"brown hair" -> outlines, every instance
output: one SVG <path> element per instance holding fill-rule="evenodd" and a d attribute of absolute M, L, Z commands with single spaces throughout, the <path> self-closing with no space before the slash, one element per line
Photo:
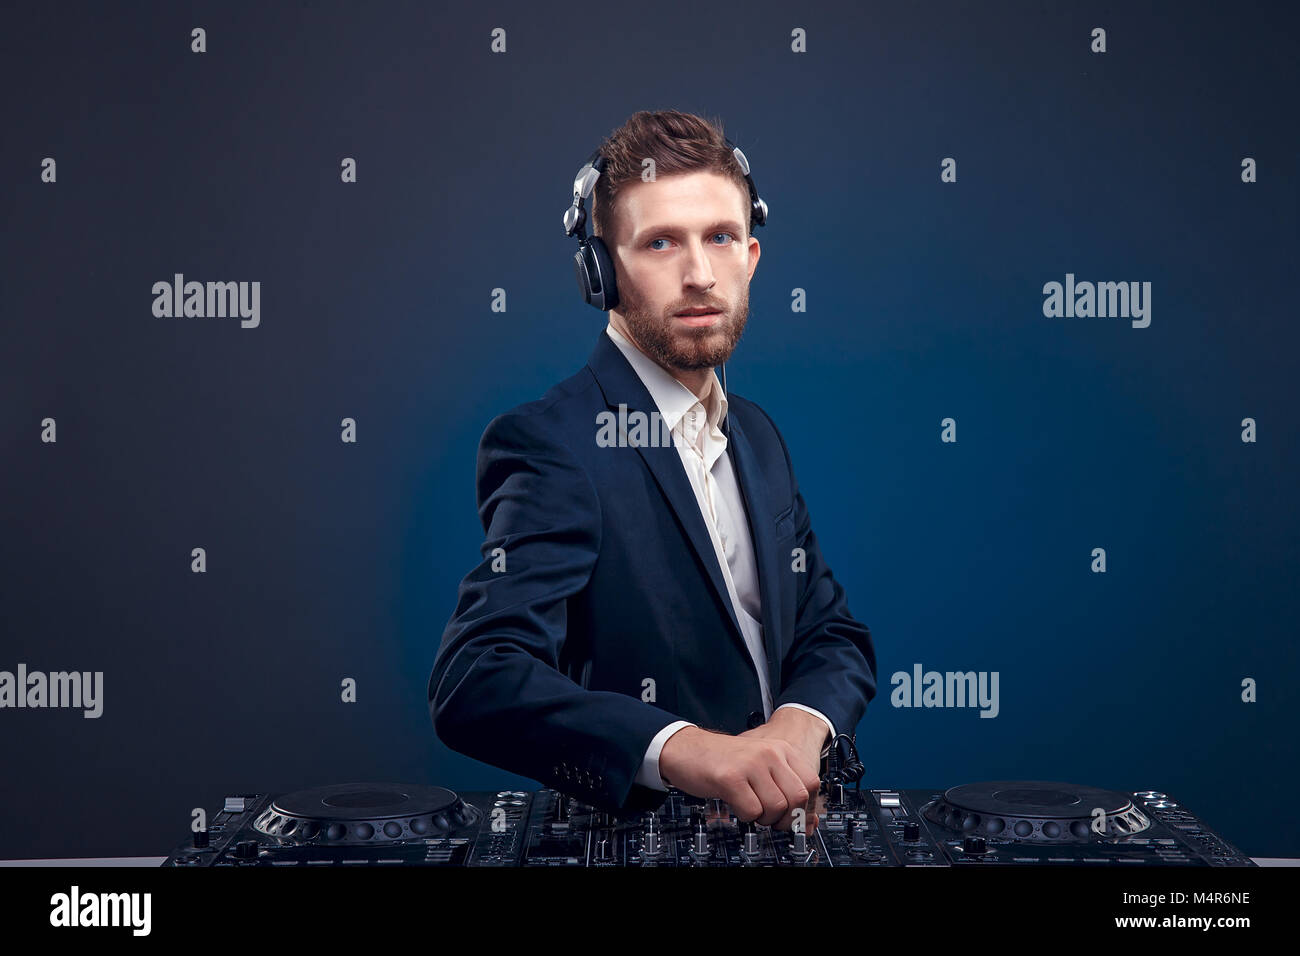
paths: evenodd
<path fill-rule="evenodd" d="M 605 169 L 596 183 L 591 207 L 593 234 L 605 237 L 612 223 L 620 191 L 628 184 L 641 181 L 644 159 L 653 159 L 656 176 L 687 172 L 708 171 L 719 173 L 733 180 L 742 192 L 745 230 L 751 230 L 751 200 L 745 177 L 725 140 L 720 121 L 716 122 L 675 110 L 635 112 L 620 128 L 613 131 L 601 145 L 601 154 L 606 160 Z"/>

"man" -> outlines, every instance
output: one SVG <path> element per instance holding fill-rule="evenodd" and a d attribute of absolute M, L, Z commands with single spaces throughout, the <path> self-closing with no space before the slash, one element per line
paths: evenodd
<path fill-rule="evenodd" d="M 817 543 L 782 437 L 758 405 L 724 391 L 713 369 L 732 354 L 748 318 L 748 287 L 761 253 L 750 226 L 767 218 L 742 154 L 732 152 L 717 127 L 689 113 L 638 112 L 602 145 L 594 195 L 594 229 L 608 255 L 608 322 L 585 368 L 541 397 L 492 420 L 480 441 L 476 479 L 485 558 L 463 581 L 429 683 L 429 706 L 438 736 L 453 749 L 538 780 L 607 810 L 645 810 L 663 803 L 666 787 L 727 801 L 739 819 L 788 828 L 819 790 L 819 761 L 837 734 L 852 734 L 875 690 L 875 656 L 868 628 L 853 619 Z M 582 202 L 575 194 L 579 236 L 585 245 Z"/>

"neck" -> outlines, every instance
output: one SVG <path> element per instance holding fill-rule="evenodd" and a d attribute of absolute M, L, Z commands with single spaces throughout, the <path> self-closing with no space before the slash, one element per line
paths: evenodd
<path fill-rule="evenodd" d="M 694 393 L 703 402 L 708 394 L 712 383 L 712 369 L 694 370 L 682 370 L 671 368 L 665 368 L 671 375 Z"/>
<path fill-rule="evenodd" d="M 706 398 L 711 387 L 713 369 L 682 369 L 664 365 L 647 352 L 637 341 L 618 315 L 611 315 L 611 324 L 640 352 L 671 375 L 675 379 L 691 391 L 702 401 Z"/>

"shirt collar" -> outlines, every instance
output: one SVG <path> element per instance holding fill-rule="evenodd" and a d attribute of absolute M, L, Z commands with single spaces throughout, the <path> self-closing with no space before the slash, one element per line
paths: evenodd
<path fill-rule="evenodd" d="M 709 387 L 703 403 L 692 391 L 644 353 L 617 330 L 610 321 L 605 331 L 629 362 L 647 389 L 669 429 L 675 428 L 684 414 L 697 405 L 703 404 L 706 414 L 706 423 L 710 430 L 719 429 L 727 413 L 728 403 L 715 371 L 710 371 Z"/>

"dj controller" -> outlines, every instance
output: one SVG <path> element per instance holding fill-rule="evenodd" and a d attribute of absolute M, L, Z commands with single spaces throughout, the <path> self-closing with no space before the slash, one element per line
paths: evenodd
<path fill-rule="evenodd" d="M 669 790 L 660 808 L 644 814 L 622 815 L 600 810 L 554 790 L 456 793 L 436 786 L 363 783 L 330 786 L 278 796 L 255 794 L 228 796 L 220 813 L 169 856 L 163 866 L 216 867 L 262 866 L 609 867 L 880 867 L 1170 865 L 1209 867 L 1256 865 L 1175 800 L 1158 791 L 1116 792 L 1052 781 L 996 781 L 938 789 L 865 789 L 825 783 L 815 801 L 818 825 L 788 831 L 739 820 L 724 802 Z"/>

